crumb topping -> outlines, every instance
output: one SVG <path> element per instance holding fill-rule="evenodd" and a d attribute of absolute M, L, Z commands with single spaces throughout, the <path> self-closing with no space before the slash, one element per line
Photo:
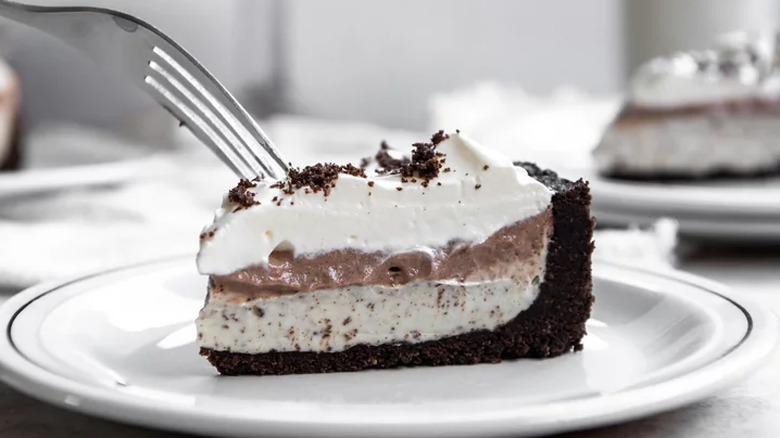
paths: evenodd
<path fill-rule="evenodd" d="M 390 148 L 386 141 L 381 141 L 380 149 L 374 157 L 378 165 L 382 171 L 377 172 L 382 173 L 395 172 L 399 171 L 410 163 L 410 159 L 406 157 L 399 159 L 393 158 L 388 152 Z M 370 163 L 370 159 L 366 158 L 363 162 Z"/>
<path fill-rule="evenodd" d="M 419 183 L 424 187 L 428 187 L 430 181 L 438 177 L 440 172 L 450 172 L 451 168 L 442 168 L 446 161 L 445 154 L 436 150 L 436 146 L 450 137 L 442 129 L 433 134 L 429 142 L 413 143 L 411 157 L 393 158 L 390 154 L 390 147 L 386 141 L 382 142 L 379 150 L 373 159 L 377 164 L 376 172 L 383 175 L 400 175 L 401 183 Z M 281 190 L 282 194 L 291 195 L 301 188 L 305 194 L 322 192 L 326 198 L 335 186 L 335 181 L 341 173 L 367 179 L 365 169 L 371 164 L 372 158 L 363 158 L 359 168 L 351 164 L 339 165 L 332 163 L 320 163 L 302 168 L 290 168 L 285 179 L 276 182 L 269 187 Z M 261 203 L 255 199 L 255 193 L 249 189 L 256 187 L 258 179 L 251 181 L 242 178 L 235 188 L 231 189 L 228 194 L 229 201 L 237 205 L 235 212 Z M 270 201 L 278 206 L 282 204 L 281 196 L 276 196 Z M 374 181 L 367 181 L 368 187 L 374 187 Z M 397 191 L 402 191 L 403 187 L 397 187 Z"/>
<path fill-rule="evenodd" d="M 252 181 L 241 179 L 236 187 L 230 190 L 228 194 L 228 200 L 239 205 L 238 210 L 260 204 L 260 202 L 254 199 L 255 193 L 248 189 L 256 187 L 256 183 L 257 179 Z"/>
<path fill-rule="evenodd" d="M 293 194 L 295 190 L 306 187 L 315 193 L 322 191 L 325 196 L 329 195 L 331 188 L 335 187 L 335 181 L 340 174 L 347 174 L 352 176 L 366 178 L 365 170 L 351 164 L 343 165 L 338 165 L 331 163 L 319 163 L 314 165 L 304 167 L 303 169 L 297 168 L 290 168 L 286 179 L 273 184 L 271 187 L 281 189 L 284 194 Z"/>
<path fill-rule="evenodd" d="M 416 183 L 420 178 L 422 186 L 427 187 L 430 181 L 438 176 L 443 163 L 445 162 L 445 154 L 436 151 L 436 146 L 450 137 L 442 129 L 433 135 L 429 143 L 414 143 L 411 158 L 395 159 L 391 157 L 388 151 L 389 147 L 387 143 L 383 141 L 378 152 L 375 157 L 378 166 L 377 173 L 384 174 L 398 174 L 402 176 L 402 182 L 409 182 Z"/>

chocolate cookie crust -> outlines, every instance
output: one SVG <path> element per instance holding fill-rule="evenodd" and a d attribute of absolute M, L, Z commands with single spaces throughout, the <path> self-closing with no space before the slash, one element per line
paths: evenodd
<path fill-rule="evenodd" d="M 423 343 L 400 343 L 375 346 L 359 345 L 340 352 L 325 353 L 307 352 L 272 352 L 261 354 L 236 353 L 202 348 L 200 352 L 224 375 L 275 375 L 355 371 L 370 368 L 389 368 L 408 365 L 426 365 L 430 366 L 464 364 L 493 363 L 520 357 L 541 358 L 551 357 L 582 348 L 581 340 L 585 333 L 585 323 L 589 316 L 593 300 L 592 291 L 591 262 L 593 221 L 589 212 L 590 196 L 587 184 L 581 180 L 574 182 L 559 178 L 553 171 L 542 170 L 532 163 L 514 163 L 528 170 L 528 174 L 555 192 L 552 199 L 553 231 L 548 248 L 545 277 L 540 287 L 539 295 L 531 307 L 506 324 L 492 331 L 483 330 Z"/>

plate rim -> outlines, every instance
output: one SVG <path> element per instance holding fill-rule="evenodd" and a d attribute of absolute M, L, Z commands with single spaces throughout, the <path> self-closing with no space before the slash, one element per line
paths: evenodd
<path fill-rule="evenodd" d="M 709 180 L 676 182 L 652 181 L 636 181 L 611 178 L 601 175 L 595 163 L 591 159 L 588 164 L 567 169 L 568 174 L 576 175 L 590 182 L 590 187 L 595 203 L 608 207 L 634 208 L 649 212 L 662 212 L 674 215 L 725 215 L 734 218 L 750 217 L 764 219 L 776 219 L 780 217 L 780 204 L 768 205 L 761 202 L 745 202 L 741 196 L 735 198 L 739 210 L 735 213 L 733 204 L 715 203 L 709 198 L 703 203 L 699 196 L 685 195 L 668 191 L 669 188 L 685 189 L 686 193 L 693 191 L 705 191 L 709 197 L 716 196 L 722 200 L 722 187 L 709 187 L 701 185 Z M 766 192 L 762 197 L 775 199 L 775 195 L 780 192 L 780 185 L 763 187 L 744 187 L 754 192 Z M 618 196 L 626 190 L 631 190 L 635 194 L 629 197 Z M 780 183 L 780 175 L 766 177 Z M 734 180 L 744 183 L 746 180 Z M 760 182 L 761 178 L 754 180 Z"/>
<path fill-rule="evenodd" d="M 688 186 L 672 182 L 666 183 L 651 181 L 635 181 L 612 179 L 600 175 L 595 167 L 577 169 L 583 178 L 589 181 L 594 203 L 605 208 L 630 208 L 653 214 L 699 216 L 721 216 L 731 218 L 750 218 L 762 220 L 780 219 L 780 205 L 768 205 L 762 202 L 746 202 L 740 198 L 729 198 L 737 200 L 737 210 L 733 204 L 726 205 L 702 202 L 700 197 L 689 193 L 695 190 L 702 190 L 715 196 L 716 189 L 722 197 L 722 187 Z M 762 190 L 769 192 L 765 197 L 780 193 L 780 186 L 774 187 L 745 187 L 751 191 Z M 682 195 L 668 189 L 677 188 L 685 189 L 687 195 Z M 621 191 L 631 190 L 634 196 L 621 196 Z M 773 178 L 780 181 L 780 176 Z"/>
<path fill-rule="evenodd" d="M 565 411 L 568 415 L 553 421 L 529 422 L 523 415 L 508 415 L 508 411 L 502 411 L 500 417 L 439 421 L 432 419 L 426 421 L 398 423 L 342 422 L 329 423 L 232 417 L 222 415 L 202 416 L 203 412 L 169 405 L 162 401 L 141 399 L 119 393 L 111 389 L 78 382 L 53 372 L 27 358 L 15 346 L 10 332 L 14 319 L 36 300 L 61 288 L 97 277 L 172 263 L 180 263 L 193 257 L 187 254 L 100 270 L 66 279 L 44 283 L 27 289 L 13 296 L 0 307 L 0 321 L 4 335 L 0 336 L 0 349 L 11 353 L 0 355 L 0 380 L 29 396 L 63 408 L 84 414 L 142 426 L 201 434 L 226 433 L 214 417 L 238 427 L 230 434 L 255 435 L 258 423 L 263 425 L 262 435 L 320 435 L 324 433 L 357 436 L 366 433 L 362 428 L 373 427 L 382 435 L 402 436 L 410 433 L 426 435 L 441 433 L 443 427 L 449 426 L 451 434 L 462 436 L 477 434 L 484 436 L 502 435 L 510 432 L 516 435 L 558 432 L 608 425 L 662 412 L 691 403 L 732 384 L 763 364 L 763 360 L 775 350 L 779 333 L 778 319 L 770 310 L 734 293 L 720 283 L 692 274 L 676 270 L 654 270 L 611 261 L 594 260 L 594 266 L 604 265 L 628 272 L 636 271 L 693 286 L 718 296 L 739 309 L 746 319 L 748 327 L 742 340 L 725 353 L 702 366 L 678 376 L 642 387 L 587 400 L 583 409 L 583 401 L 573 400 L 544 403 L 545 410 L 555 413 Z M 614 407 L 605 410 L 605 400 Z M 529 411 L 528 406 L 517 411 Z M 82 405 L 81 400 L 93 401 Z"/>
<path fill-rule="evenodd" d="M 647 211 L 624 209 L 617 207 L 594 206 L 591 211 L 598 224 L 608 227 L 652 227 L 659 219 L 670 218 L 675 221 L 680 235 L 715 242 L 743 243 L 747 242 L 753 244 L 780 242 L 780 218 L 772 220 L 767 219 L 751 220 L 747 218 L 737 219 L 723 218 L 712 215 L 687 215 L 654 213 Z"/>
<path fill-rule="evenodd" d="M 151 152 L 143 156 L 97 163 L 78 164 L 47 168 L 38 168 L 13 170 L 0 172 L 0 199 L 77 188 L 119 184 L 136 178 L 151 170 L 155 162 L 165 153 L 161 152 Z"/>

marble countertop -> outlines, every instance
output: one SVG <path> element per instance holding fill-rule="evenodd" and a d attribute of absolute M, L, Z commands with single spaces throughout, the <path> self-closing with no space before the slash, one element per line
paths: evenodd
<path fill-rule="evenodd" d="M 560 436 L 598 438 L 631 436 L 640 438 L 661 437 L 733 437 L 737 436 L 766 437 L 780 436 L 780 359 L 779 349 L 766 365 L 747 380 L 732 388 L 687 407 L 640 420 L 609 427 L 565 434 Z M 0 436 L 11 436 L 20 438 L 101 436 L 124 437 L 173 437 L 181 435 L 143 429 L 92 418 L 53 407 L 25 396 L 0 383 Z M 724 283 L 741 293 L 772 308 L 776 314 L 780 314 L 780 248 L 772 248 L 745 250 L 721 250 L 709 248 L 699 248 L 688 255 L 680 264 L 680 268 Z M 0 302 L 12 291 L 0 291 Z"/>

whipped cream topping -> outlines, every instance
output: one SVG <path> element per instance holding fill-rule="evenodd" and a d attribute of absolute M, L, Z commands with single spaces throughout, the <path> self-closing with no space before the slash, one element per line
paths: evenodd
<path fill-rule="evenodd" d="M 419 181 L 395 175 L 368 174 L 368 179 L 341 173 L 327 196 L 302 188 L 288 194 L 273 186 L 276 181 L 261 181 L 249 190 L 257 204 L 245 207 L 235 204 L 226 196 L 221 208 L 216 211 L 214 222 L 204 230 L 197 262 L 200 273 L 222 275 L 253 265 L 267 263 L 269 255 L 275 250 L 290 250 L 297 256 L 343 249 L 353 249 L 366 252 L 380 251 L 389 253 L 413 250 L 430 250 L 443 247 L 451 242 L 479 243 L 503 227 L 541 213 L 550 205 L 552 194 L 546 187 L 529 176 L 524 169 L 515 167 L 507 157 L 489 150 L 463 135 L 456 132 L 439 143 L 435 149 L 445 155 L 444 169 L 425 186 Z"/>
<path fill-rule="evenodd" d="M 652 108 L 669 108 L 694 106 L 745 99 L 772 99 L 780 96 L 780 75 L 776 68 L 776 34 L 752 36 L 742 33 L 734 33 L 722 37 L 713 49 L 678 53 L 671 56 L 653 59 L 640 67 L 631 79 L 628 99 L 633 106 Z"/>

